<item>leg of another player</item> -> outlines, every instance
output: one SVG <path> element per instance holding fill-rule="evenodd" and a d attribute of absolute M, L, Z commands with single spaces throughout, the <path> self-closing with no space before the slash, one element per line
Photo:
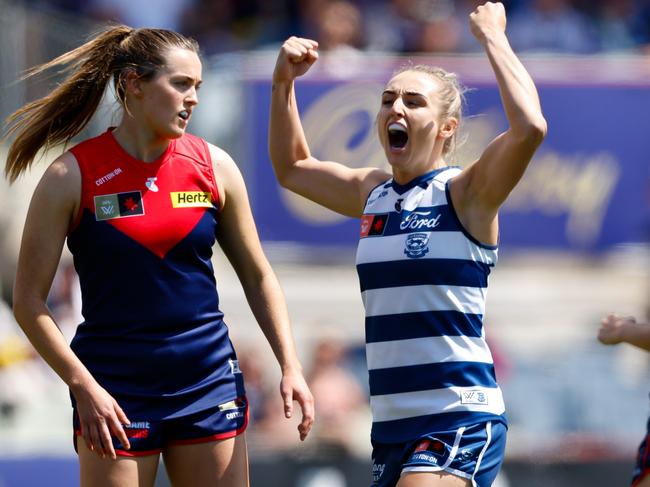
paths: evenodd
<path fill-rule="evenodd" d="M 79 438 L 77 443 L 80 467 L 80 487 L 153 487 L 155 480 L 159 459 L 159 454 L 137 457 L 118 456 L 116 460 L 108 458 L 102 458 L 88 449 L 83 439 Z"/>
<path fill-rule="evenodd" d="M 233 438 L 217 441 L 184 445 L 173 445 L 166 447 L 163 453 L 163 460 L 169 477 L 174 487 L 194 487 L 204 485 L 217 485 L 221 487 L 249 487 L 248 459 L 245 434 L 241 434 Z"/>
<path fill-rule="evenodd" d="M 396 487 L 471 487 L 471 481 L 447 473 L 431 472 L 420 472 L 418 473 L 409 473 L 402 475 Z"/>
<path fill-rule="evenodd" d="M 641 481 L 636 484 L 635 483 L 635 487 L 650 487 L 650 475 L 646 475 Z"/>

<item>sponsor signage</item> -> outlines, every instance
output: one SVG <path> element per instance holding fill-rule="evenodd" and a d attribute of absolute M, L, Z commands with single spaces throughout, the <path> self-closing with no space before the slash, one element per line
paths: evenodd
<path fill-rule="evenodd" d="M 650 107 L 650 82 L 635 78 L 631 83 L 622 77 L 594 78 L 568 78 L 558 69 L 558 79 L 548 75 L 536 77 L 543 108 L 549 129 L 547 137 L 530 164 L 525 175 L 500 211 L 500 247 L 588 252 L 601 251 L 623 243 L 647 242 L 650 231 L 650 118 L 638 107 Z M 376 230 L 372 222 L 342 216 L 318 206 L 281 188 L 276 181 L 267 152 L 268 118 L 271 88 L 270 75 L 264 79 L 247 79 L 246 84 L 250 127 L 247 158 L 256 162 L 254 168 L 246 174 L 250 184 L 254 212 L 262 240 L 289 241 L 309 245 L 338 245 L 354 247 L 360 236 L 370 236 Z M 377 140 L 375 119 L 383 86 L 392 71 L 341 79 L 330 76 L 312 76 L 296 82 L 297 95 L 306 136 L 313 155 L 320 159 L 338 161 L 352 167 L 376 166 L 388 169 L 382 149 Z M 461 72 L 460 77 L 470 89 L 460 139 L 464 141 L 448 156 L 448 164 L 464 166 L 474 161 L 491 140 L 507 128 L 497 86 L 490 76 L 466 80 Z M 422 232 L 436 224 L 435 215 L 426 218 L 414 214 L 408 222 Z M 424 61 L 445 66 L 454 62 L 442 59 Z"/>

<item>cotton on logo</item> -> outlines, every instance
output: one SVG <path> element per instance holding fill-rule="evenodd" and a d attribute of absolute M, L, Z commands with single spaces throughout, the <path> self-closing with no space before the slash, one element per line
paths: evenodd
<path fill-rule="evenodd" d="M 99 186 L 109 181 L 114 177 L 122 173 L 122 169 L 118 167 L 119 168 L 116 168 L 112 171 L 96 180 L 95 183 L 98 187 Z"/>

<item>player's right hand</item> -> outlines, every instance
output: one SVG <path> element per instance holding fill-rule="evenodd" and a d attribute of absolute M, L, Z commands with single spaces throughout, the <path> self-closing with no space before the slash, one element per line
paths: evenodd
<path fill-rule="evenodd" d="M 80 421 L 81 435 L 89 450 L 93 451 L 103 458 L 109 457 L 113 459 L 117 458 L 113 445 L 111 435 L 115 436 L 125 449 L 130 449 L 130 444 L 123 425 L 131 423 L 117 402 L 109 393 L 98 384 L 95 383 L 72 391 L 76 401 L 77 413 Z"/>
<path fill-rule="evenodd" d="M 297 401 L 302 409 L 302 418 L 301 422 L 298 426 L 300 440 L 304 441 L 307 437 L 311 429 L 315 419 L 315 412 L 313 396 L 301 372 L 294 368 L 283 371 L 280 389 L 284 404 L 285 418 L 291 418 L 293 414 L 293 401 Z"/>
<path fill-rule="evenodd" d="M 290 82 L 306 73 L 318 58 L 318 43 L 314 40 L 292 36 L 284 42 L 279 52 L 273 75 L 273 83 Z"/>

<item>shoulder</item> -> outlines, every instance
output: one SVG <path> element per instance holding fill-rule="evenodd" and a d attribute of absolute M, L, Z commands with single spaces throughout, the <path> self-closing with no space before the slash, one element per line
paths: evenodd
<path fill-rule="evenodd" d="M 181 137 L 177 139 L 178 142 L 185 145 L 204 147 L 208 144 L 204 139 L 188 132 L 185 132 Z"/>
<path fill-rule="evenodd" d="M 469 193 L 469 189 L 474 181 L 476 161 L 475 161 L 462 168 L 456 166 L 448 168 L 450 169 L 441 176 L 445 177 L 443 184 L 450 187 L 453 187 L 453 191 L 457 196 L 461 195 L 465 196 Z"/>
<path fill-rule="evenodd" d="M 64 189 L 68 187 L 78 187 L 81 182 L 81 175 L 77 159 L 72 151 L 67 151 L 55 159 L 45 171 L 41 180 L 41 184 L 50 185 L 55 185 L 60 189 Z"/>
<path fill-rule="evenodd" d="M 76 211 L 79 206 L 81 194 L 81 173 L 75 157 L 71 151 L 67 151 L 53 161 L 45 171 L 38 185 L 33 196 L 47 200 L 52 207 L 64 208 L 72 214 Z"/>
<path fill-rule="evenodd" d="M 190 158 L 200 163 L 205 164 L 209 163 L 213 153 L 209 149 L 210 144 L 203 139 L 189 133 L 185 133 L 183 136 L 175 140 L 174 152 Z"/>
<path fill-rule="evenodd" d="M 441 182 L 446 182 L 460 174 L 464 169 L 459 166 L 448 166 L 435 175 L 434 179 Z"/>
<path fill-rule="evenodd" d="M 361 199 L 361 209 L 365 208 L 368 203 L 382 195 L 391 184 L 393 180 L 392 175 L 383 170 L 378 168 L 371 167 L 360 170 L 360 174 L 359 191 Z"/>
<path fill-rule="evenodd" d="M 219 176 L 231 177 L 236 175 L 241 174 L 233 158 L 224 150 L 212 144 L 206 142 L 214 170 L 216 175 Z"/>
<path fill-rule="evenodd" d="M 376 184 L 370 189 L 368 193 L 368 200 L 370 200 L 385 192 L 389 187 L 390 189 L 393 179 L 391 178 L 382 181 Z M 376 181 L 371 182 L 376 183 Z"/>
<path fill-rule="evenodd" d="M 440 190 L 445 191 L 450 183 L 457 180 L 459 175 L 463 174 L 463 169 L 458 166 L 449 166 L 437 174 L 432 178 L 432 185 L 436 188 Z"/>
<path fill-rule="evenodd" d="M 226 207 L 226 200 L 234 201 L 246 196 L 246 189 L 242 174 L 232 157 L 224 150 L 212 144 L 206 142 L 209 152 L 216 183 L 222 202 L 222 207 Z"/>

